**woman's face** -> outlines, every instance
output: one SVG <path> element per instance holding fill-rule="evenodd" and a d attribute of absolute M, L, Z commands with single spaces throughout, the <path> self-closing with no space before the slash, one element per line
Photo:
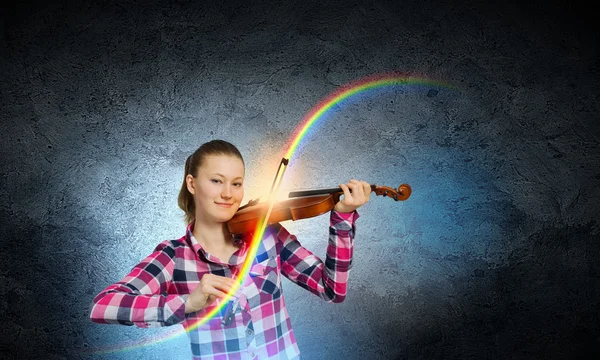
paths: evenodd
<path fill-rule="evenodd" d="M 195 178 L 189 175 L 186 178 L 188 189 L 193 195 L 196 207 L 196 217 L 205 222 L 225 222 L 230 220 L 237 211 L 244 196 L 243 184 L 243 180 L 245 173 L 243 162 L 237 157 L 226 155 L 211 155 L 205 157 L 203 164 L 198 170 Z"/>

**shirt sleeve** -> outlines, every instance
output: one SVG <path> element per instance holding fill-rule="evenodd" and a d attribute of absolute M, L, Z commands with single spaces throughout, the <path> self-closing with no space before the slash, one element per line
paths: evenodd
<path fill-rule="evenodd" d="M 134 325 L 141 327 L 154 327 L 167 326 L 183 322 L 185 318 L 185 304 L 188 295 L 167 294 L 172 281 L 175 262 L 175 249 L 170 241 L 165 241 L 157 246 L 154 252 L 133 268 L 131 272 L 120 281 L 107 287 L 95 297 L 91 305 L 90 316 L 91 320 L 96 323 Z"/>
<path fill-rule="evenodd" d="M 281 262 L 281 270 L 284 275 L 293 282 L 325 300 L 329 302 L 339 303 L 345 299 L 349 272 L 352 263 L 353 249 L 353 242 L 355 230 L 355 222 L 359 216 L 357 212 L 347 213 L 341 213 L 331 210 L 330 217 L 329 238 L 325 263 L 311 252 L 302 246 L 294 235 L 289 234 L 282 226 L 277 236 L 283 244 L 280 254 Z"/>

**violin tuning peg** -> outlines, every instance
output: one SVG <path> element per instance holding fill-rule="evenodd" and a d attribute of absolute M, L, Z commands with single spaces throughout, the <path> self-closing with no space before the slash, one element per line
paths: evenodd
<path fill-rule="evenodd" d="M 260 198 L 259 196 L 258 198 L 251 200 L 248 202 L 248 206 L 253 206 L 257 204 L 259 202 Z"/>

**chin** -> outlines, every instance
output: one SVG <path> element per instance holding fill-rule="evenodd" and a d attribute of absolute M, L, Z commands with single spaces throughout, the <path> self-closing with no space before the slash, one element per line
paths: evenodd
<path fill-rule="evenodd" d="M 235 209 L 235 210 L 230 209 L 229 208 L 227 212 L 221 212 L 217 214 L 214 215 L 214 218 L 219 222 L 227 222 L 232 219 L 235 214 L 237 210 L 237 206 Z"/>

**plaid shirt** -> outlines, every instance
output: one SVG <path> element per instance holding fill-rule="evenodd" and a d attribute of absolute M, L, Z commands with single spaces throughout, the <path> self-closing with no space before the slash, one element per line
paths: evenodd
<path fill-rule="evenodd" d="M 342 302 L 346 295 L 348 275 L 352 259 L 355 222 L 359 215 L 355 212 L 346 214 L 332 211 L 330 215 L 329 239 L 325 263 L 301 245 L 295 237 L 279 224 L 268 227 L 247 278 L 235 296 L 237 300 L 229 303 L 231 318 L 223 324 L 225 310 L 195 329 L 191 326 L 219 304 L 219 299 L 209 307 L 194 313 L 185 314 L 185 304 L 187 297 L 197 286 L 203 275 L 209 273 L 229 277 L 237 276 L 250 245 L 244 241 L 228 262 L 223 262 L 204 251 L 193 235 L 193 223 L 187 226 L 186 235 L 179 239 L 164 241 L 156 247 L 155 251 L 141 262 L 121 281 L 109 286 L 94 298 L 90 314 L 91 320 L 98 323 L 115 323 L 145 327 L 167 326 L 181 323 L 188 331 L 193 359 L 235 360 L 240 359 L 299 359 L 299 351 L 284 300 L 281 283 L 281 274 L 300 286 L 329 302 Z"/>

